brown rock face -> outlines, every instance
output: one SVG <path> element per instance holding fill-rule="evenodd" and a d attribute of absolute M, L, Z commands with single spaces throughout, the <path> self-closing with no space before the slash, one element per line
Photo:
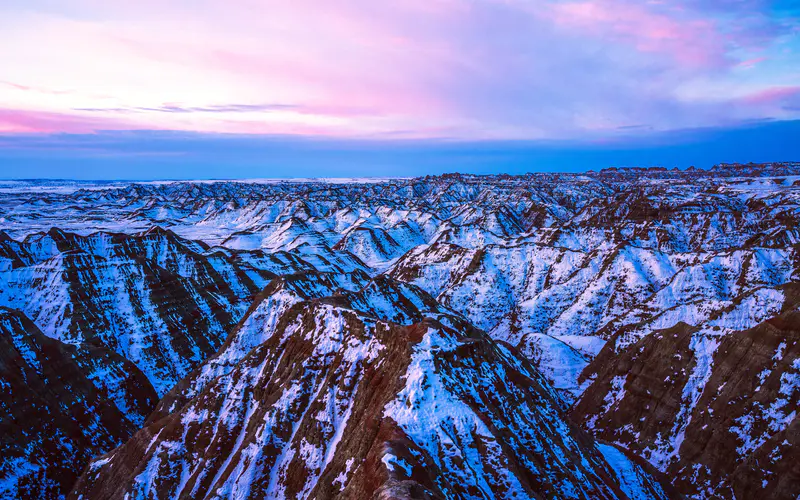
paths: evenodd
<path fill-rule="evenodd" d="M 712 170 L 612 169 L 598 173 L 509 176 L 452 175 L 378 182 L 184 182 L 72 186 L 38 182 L 4 183 L 0 202 L 0 305 L 23 312 L 49 340 L 39 338 L 20 323 L 4 341 L 3 404 L 0 497 L 62 496 L 72 478 L 68 467 L 83 468 L 74 496 L 86 498 L 365 498 L 643 498 L 668 496 L 649 473 L 645 458 L 690 498 L 797 497 L 798 422 L 796 316 L 800 263 L 800 164 L 725 165 Z M 36 356 L 54 356 L 42 366 Z"/>
<path fill-rule="evenodd" d="M 106 452 L 130 437 L 155 405 L 158 397 L 144 375 L 132 364 L 105 348 L 91 345 L 69 345 L 47 337 L 22 313 L 0 307 L 0 440 L 0 497 L 57 498 L 66 495 L 82 470 L 93 456 Z"/>
<path fill-rule="evenodd" d="M 253 279 L 264 281 L 271 273 L 249 269 L 247 273 L 234 257 L 228 258 L 222 254 L 204 254 L 204 246 L 181 238 L 167 231 L 155 229 L 139 235 L 104 233 L 81 236 L 53 229 L 48 232 L 31 236 L 22 242 L 0 241 L 7 253 L 16 248 L 16 259 L 3 274 L 4 287 L 0 287 L 0 303 L 23 311 L 48 336 L 69 343 L 90 343 L 104 346 L 133 362 L 150 380 L 160 396 L 218 349 L 230 329 L 242 315 L 247 305 L 259 289 Z"/>
<path fill-rule="evenodd" d="M 712 339 L 716 347 L 710 362 L 697 354 L 691 344 L 699 342 L 698 328 L 684 324 L 652 334 L 616 354 L 609 348 L 597 357 L 584 373 L 596 373 L 596 378 L 572 411 L 573 421 L 581 422 L 599 438 L 618 443 L 655 463 L 671 478 L 679 491 L 694 498 L 750 498 L 763 494 L 766 498 L 795 499 L 800 491 L 798 434 L 800 399 L 800 312 L 790 310 L 753 328 Z M 697 372 L 704 373 L 698 383 Z"/>
<path fill-rule="evenodd" d="M 203 370 L 195 373 L 196 381 L 181 384 L 193 397 L 170 396 L 172 401 L 127 443 L 89 465 L 71 493 L 72 498 L 310 498 L 555 498 L 626 498 L 617 471 L 589 437 L 568 423 L 552 388 L 514 349 L 498 344 L 416 288 L 381 277 L 358 291 L 311 299 L 302 296 L 302 290 L 319 292 L 320 277 L 311 276 L 275 287 L 260 300 L 267 310 L 284 310 L 275 324 L 255 306 L 232 335 L 245 338 L 269 328 L 267 339 L 241 355 L 230 369 L 217 364 L 216 378 L 206 379 Z M 660 485 L 640 468 L 625 460 L 638 473 L 638 498 L 667 498 Z M 226 350 L 235 350 L 244 341 L 228 339 Z M 385 310 L 407 324 L 386 321 Z M 281 297 L 291 305 L 284 307 L 275 301 Z M 296 299 L 285 298 L 291 289 Z M 224 349 L 215 359 L 227 357 Z"/>

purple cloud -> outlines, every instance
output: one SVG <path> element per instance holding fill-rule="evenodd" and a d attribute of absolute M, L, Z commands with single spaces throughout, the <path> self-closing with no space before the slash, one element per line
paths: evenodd
<path fill-rule="evenodd" d="M 236 133 L 287 133 L 363 137 L 410 136 L 479 139 L 592 139 L 624 133 L 640 133 L 696 127 L 721 127 L 763 118 L 790 119 L 799 117 L 795 97 L 767 98 L 772 89 L 800 87 L 796 18 L 783 3 L 764 0 L 679 0 L 668 2 L 625 0 L 418 0 L 371 2 L 365 0 L 299 1 L 268 6 L 244 0 L 198 4 L 184 0 L 164 4 L 150 0 L 122 5 L 84 0 L 67 3 L 33 0 L 24 9 L 0 6 L 0 26 L 7 41 L 0 55 L 7 81 L 0 84 L 0 97 L 10 110 L 3 119 L 5 130 L 50 131 L 61 122 L 66 130 L 83 127 L 181 130 Z"/>

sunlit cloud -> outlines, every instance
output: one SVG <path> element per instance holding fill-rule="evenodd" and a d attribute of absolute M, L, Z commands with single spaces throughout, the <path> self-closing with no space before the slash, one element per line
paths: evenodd
<path fill-rule="evenodd" d="M 796 13 L 775 2 L 587 0 L 409 0 L 402 2 L 369 2 L 362 0 L 271 2 L 244 0 L 193 2 L 125 2 L 35 0 L 1 7 L 0 86 L 0 131 L 35 133 L 133 129 L 176 130 L 217 133 L 322 135 L 337 137 L 445 137 L 463 139 L 577 139 L 689 128 L 723 126 L 759 119 L 794 119 L 800 117 L 792 95 L 772 95 L 800 86 L 800 60 Z"/>

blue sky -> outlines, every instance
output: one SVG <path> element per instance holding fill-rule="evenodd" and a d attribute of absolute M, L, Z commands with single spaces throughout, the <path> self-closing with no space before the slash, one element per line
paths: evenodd
<path fill-rule="evenodd" d="M 0 170 L 0 177 L 278 177 L 298 175 L 415 174 L 446 170 L 498 171 L 579 169 L 614 164 L 710 164 L 718 161 L 797 158 L 795 121 L 800 119 L 800 2 L 789 0 L 299 0 L 284 2 L 245 0 L 139 0 L 131 3 L 94 0 L 30 0 L 0 3 Z"/>
<path fill-rule="evenodd" d="M 704 169 L 721 162 L 759 162 L 800 160 L 800 121 L 775 121 L 727 129 L 695 129 L 601 142 L 561 141 L 503 141 L 405 140 L 322 139 L 310 137 L 139 131 L 113 132 L 80 135 L 70 134 L 0 136 L 0 162 L 3 178 L 135 179 L 210 179 L 379 176 L 413 176 L 453 172 L 517 174 L 536 171 L 577 172 L 614 166 L 659 166 L 686 168 L 693 165 Z"/>

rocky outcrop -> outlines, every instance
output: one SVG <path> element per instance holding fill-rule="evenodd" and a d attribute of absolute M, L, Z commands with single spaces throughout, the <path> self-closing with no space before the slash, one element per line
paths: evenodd
<path fill-rule="evenodd" d="M 577 468 L 594 496 L 607 485 L 608 472 L 627 471 L 610 494 L 637 497 L 636 488 L 647 482 L 645 458 L 693 498 L 745 496 L 762 487 L 775 497 L 792 496 L 796 400 L 792 338 L 794 288 L 800 283 L 798 164 L 721 165 L 710 170 L 614 169 L 582 174 L 531 174 L 523 176 L 452 175 L 373 182 L 190 182 L 81 184 L 21 182 L 24 189 L 5 188 L 0 206 L 0 304 L 25 312 L 45 336 L 76 347 L 93 345 L 126 359 L 143 372 L 162 399 L 128 447 L 113 473 L 100 462 L 83 477 L 83 489 L 99 494 L 141 491 L 164 492 L 190 484 L 190 496 L 213 495 L 212 482 L 225 491 L 251 492 L 247 476 L 275 479 L 265 464 L 298 467 L 315 480 L 309 491 L 300 479 L 276 475 L 291 492 L 341 494 L 339 487 L 377 496 L 448 497 L 448 491 L 505 493 L 550 488 L 558 482 L 536 460 L 513 447 L 529 431 L 504 420 L 504 414 L 551 429 L 520 394 L 538 386 L 551 396 L 538 412 L 569 411 L 573 423 L 603 440 L 599 446 L 575 437 L 580 452 L 546 444 L 569 459 L 541 454 L 564 465 L 563 480 L 580 482 L 570 461 L 582 456 L 590 465 Z M 483 422 L 490 431 L 457 433 L 438 419 L 443 407 L 421 404 L 414 417 L 445 433 L 416 434 L 395 417 L 366 415 L 390 405 L 405 388 L 418 348 L 436 353 L 426 380 L 439 380 L 442 394 L 461 403 L 460 412 Z M 338 405 L 370 408 L 352 421 L 378 428 L 358 448 L 344 447 L 326 462 L 340 412 L 317 424 L 297 410 L 319 413 L 320 397 L 333 391 Z M 368 341 L 390 348 L 380 364 L 338 360 L 333 351 L 320 358 L 301 338 L 329 338 L 319 331 L 348 318 L 331 344 L 336 353 Z M 535 371 L 513 368 L 535 382 L 530 387 L 489 390 L 496 374 L 480 371 L 497 364 L 508 374 L 512 360 L 534 365 Z M 324 380 L 346 367 L 353 378 L 375 388 L 372 394 Z M 369 474 L 338 468 L 330 479 L 325 468 L 343 458 L 370 461 Z M 427 332 L 460 354 L 454 357 L 424 344 Z M 286 341 L 297 346 L 298 362 L 274 358 Z M 284 380 L 311 385 L 289 403 Z M 227 463 L 213 462 L 214 448 L 197 448 L 206 439 L 223 447 Z M 517 478 L 502 483 L 485 468 L 486 460 Z M 437 462 L 443 449 L 459 450 L 461 461 Z M 495 401 L 513 400 L 518 408 L 494 412 Z M 405 348 L 395 347 L 390 337 L 406 338 Z M 292 408 L 276 413 L 275 402 L 284 401 Z M 467 372 L 461 362 L 481 367 Z M 326 309 L 340 316 L 319 316 Z M 528 441 L 537 454 L 540 442 Z"/>
<path fill-rule="evenodd" d="M 610 343 L 585 371 L 593 380 L 572 411 L 573 421 L 580 422 L 598 438 L 614 442 L 646 458 L 673 479 L 673 485 L 691 498 L 747 498 L 760 494 L 773 498 L 794 499 L 800 489 L 800 476 L 795 469 L 800 450 L 797 446 L 800 400 L 800 313 L 797 309 L 797 286 L 783 288 L 787 297 L 783 313 L 743 330 L 733 330 L 706 324 L 691 326 L 685 323 L 654 332 L 614 352 Z"/>
<path fill-rule="evenodd" d="M 58 498 L 66 495 L 82 470 L 93 456 L 104 453 L 125 441 L 142 426 L 146 417 L 155 407 L 157 396 L 147 379 L 133 364 L 104 347 L 90 344 L 68 345 L 46 336 L 21 312 L 0 307 L 0 430 L 0 498 Z"/>
<path fill-rule="evenodd" d="M 271 275 L 267 269 L 240 268 L 235 261 L 218 252 L 208 253 L 201 244 L 181 239 L 167 231 L 157 229 L 138 235 L 97 233 L 84 237 L 54 229 L 47 233 L 34 235 L 18 244 L 28 257 L 26 265 L 8 268 L 0 272 L 0 303 L 24 311 L 47 336 L 70 344 L 90 343 L 104 346 L 134 363 L 148 378 L 159 394 L 164 394 L 180 379 L 219 348 L 230 329 L 242 315 L 254 295 Z"/>
<path fill-rule="evenodd" d="M 498 344 L 418 289 L 382 278 L 354 292 L 309 299 L 300 296 L 275 322 L 246 320 L 233 336 L 253 335 L 245 329 L 270 329 L 264 340 L 170 413 L 153 419 L 127 443 L 90 464 L 71 495 L 76 498 L 168 497 L 173 498 L 462 498 L 471 497 L 666 498 L 659 482 L 621 454 L 625 467 L 614 468 L 592 440 L 567 422 L 556 395 L 540 375 L 515 350 Z M 628 494 L 621 488 L 619 474 L 625 475 Z M 285 286 L 272 290 L 272 296 L 285 293 Z M 374 307 L 382 301 L 394 307 Z M 386 311 L 395 317 L 387 322 Z"/>

